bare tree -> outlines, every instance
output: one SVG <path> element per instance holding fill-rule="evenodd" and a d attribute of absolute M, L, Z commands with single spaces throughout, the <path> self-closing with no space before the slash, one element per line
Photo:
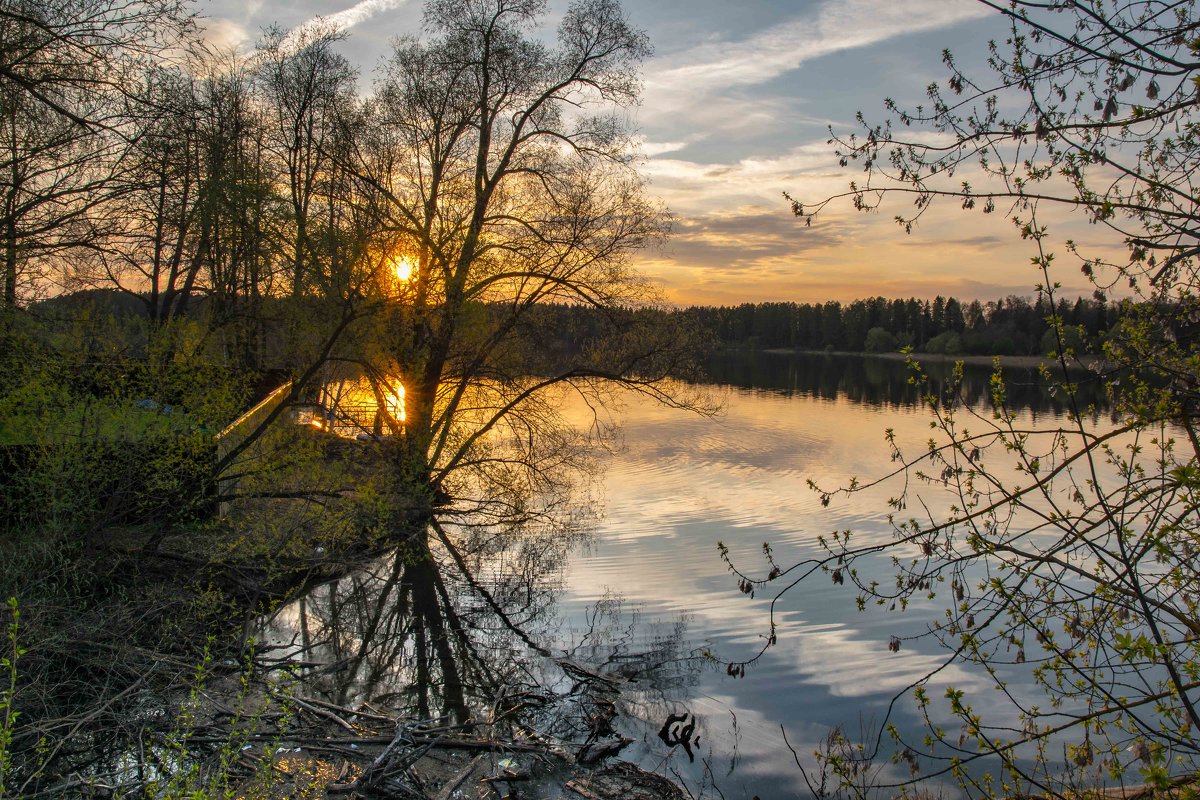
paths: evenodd
<path fill-rule="evenodd" d="M 144 303 L 149 319 L 157 326 L 184 314 L 193 293 L 202 289 L 200 251 L 195 247 L 204 176 L 201 171 L 203 141 L 199 89 L 197 79 L 178 70 L 162 69 L 147 81 L 148 102 L 161 111 L 142 120 L 126 155 L 127 164 L 120 181 L 101 210 L 111 223 L 104 238 L 87 259 L 80 260 L 73 279 L 87 285 L 115 287 Z"/>
<path fill-rule="evenodd" d="M 75 253 L 92 245 L 99 235 L 93 216 L 111 191 L 111 182 L 124 168 L 122 142 L 132 134 L 131 124 L 145 111 L 143 87 L 146 70 L 165 55 L 186 45 L 192 25 L 181 4 L 169 0 L 127 3 L 110 0 L 51 0 L 47 2 L 8 0 L 0 6 L 0 124 L 3 144 L 0 159 L 1 226 L 4 242 L 3 303 L 9 309 L 44 275 L 47 256 Z"/>
<path fill-rule="evenodd" d="M 658 381 L 675 365 L 673 341 L 636 339 L 632 323 L 608 352 L 549 367 L 539 378 L 514 354 L 551 332 L 533 330 L 534 310 L 551 302 L 590 306 L 617 328 L 653 296 L 647 285 L 629 269 L 629 256 L 664 233 L 663 213 L 643 197 L 628 129 L 617 110 L 638 100 L 638 64 L 649 51 L 645 35 L 630 26 L 613 0 L 574 2 L 559 26 L 557 44 L 551 48 L 528 35 L 545 9 L 538 0 L 434 1 L 426 6 L 427 41 L 400 39 L 370 103 L 369 115 L 378 121 L 362 150 L 358 175 L 382 199 L 388 248 L 382 254 L 397 301 L 385 329 L 386 372 L 403 377 L 407 406 L 400 471 L 435 492 L 453 489 L 446 478 L 468 464 L 513 474 L 532 466 L 533 460 L 488 451 L 489 441 L 533 442 L 538 432 L 551 430 L 552 407 L 537 400 L 546 388 L 568 384 L 586 393 L 614 380 L 674 401 Z"/>
<path fill-rule="evenodd" d="M 87 129 L 118 128 L 124 124 L 127 108 L 120 104 L 88 104 L 87 98 L 121 98 L 137 103 L 143 70 L 171 53 L 181 54 L 195 28 L 184 3 L 174 0 L 7 0 L 0 7 L 0 74 L 15 93 L 20 93 L 55 116 Z"/>
<path fill-rule="evenodd" d="M 13 309 L 21 297 L 33 292 L 49 270 L 47 258 L 87 246 L 95 240 L 91 214 L 104 201 L 110 180 L 120 164 L 120 150 L 109 137 L 81 130 L 74 122 L 62 119 L 44 106 L 30 103 L 23 96 L 6 93 L 0 115 L 0 163 L 0 233 L 3 239 L 3 307 Z"/>
<path fill-rule="evenodd" d="M 278 171 L 286 185 L 286 199 L 289 211 L 289 228 L 282 243 L 287 249 L 291 296 L 298 297 L 305 293 L 307 282 L 328 271 L 329 265 L 312 263 L 329 259 L 320 250 L 330 242 L 320 234 L 332 224 L 328 218 L 338 212 L 335 189 L 338 149 L 347 137 L 347 127 L 356 110 L 354 91 L 355 72 L 344 57 L 333 50 L 344 37 L 336 31 L 307 28 L 293 35 L 277 29 L 269 30 L 259 48 L 256 74 L 266 112 L 271 155 L 279 162 Z"/>

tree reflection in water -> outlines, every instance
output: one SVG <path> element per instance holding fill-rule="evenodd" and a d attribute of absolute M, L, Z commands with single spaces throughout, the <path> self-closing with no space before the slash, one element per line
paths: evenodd
<path fill-rule="evenodd" d="M 295 664 L 305 692 L 342 708 L 370 707 L 411 718 L 464 726 L 504 721 L 511 733 L 531 731 L 580 748 L 620 729 L 649 737 L 686 696 L 703 662 L 687 650 L 685 620 L 650 631 L 615 598 L 605 598 L 592 609 L 582 630 L 567 633 L 554 607 L 565 558 L 582 535 L 560 529 L 457 525 L 434 519 L 425 535 L 414 535 L 392 553 L 339 580 L 320 586 L 268 618 L 259 632 L 265 657 Z M 633 718 L 646 721 L 636 731 L 630 726 Z"/>
<path fill-rule="evenodd" d="M 875 356 L 819 354 L 809 353 L 735 351 L 714 354 L 705 367 L 714 382 L 784 394 L 816 397 L 830 401 L 846 400 L 852 403 L 905 409 L 920 405 L 923 395 L 931 390 L 940 395 L 953 383 L 967 407 L 980 407 L 990 402 L 993 367 L 988 364 L 966 364 L 962 381 L 953 378 L 954 357 L 941 360 L 918 353 L 914 355 L 928 378 L 924 385 L 910 382 L 912 372 L 903 359 Z M 1056 380 L 1048 379 L 1037 366 L 1004 366 L 1008 402 L 1012 408 L 1028 409 L 1035 420 L 1042 415 L 1061 416 L 1071 407 L 1065 395 L 1056 389 Z M 1081 368 L 1072 372 L 1078 407 L 1091 408 L 1094 421 L 1112 413 L 1109 386 L 1115 376 L 1109 366 L 1099 365 L 1093 370 Z M 1057 375 L 1058 367 L 1051 362 L 1052 375 Z"/>

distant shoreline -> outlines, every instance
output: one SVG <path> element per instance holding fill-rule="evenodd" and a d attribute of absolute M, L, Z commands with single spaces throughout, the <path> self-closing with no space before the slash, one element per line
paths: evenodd
<path fill-rule="evenodd" d="M 997 357 L 1001 367 L 1024 368 L 1036 368 L 1045 363 L 1055 368 L 1059 364 L 1045 356 L 985 355 L 952 355 L 916 352 L 907 354 L 897 352 L 873 353 L 846 351 L 807 350 L 783 348 L 771 348 L 757 351 L 780 355 L 826 355 L 844 357 L 870 358 L 903 362 L 911 355 L 917 361 L 923 363 L 954 363 L 961 360 L 964 364 L 990 366 Z M 1073 370 L 1092 371 L 1115 366 L 1097 356 L 1087 356 L 1082 359 L 1077 359 L 1068 367 Z"/>

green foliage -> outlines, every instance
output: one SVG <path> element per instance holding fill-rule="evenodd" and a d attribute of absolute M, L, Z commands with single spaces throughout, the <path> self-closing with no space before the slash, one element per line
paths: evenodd
<path fill-rule="evenodd" d="M 214 447 L 211 433 L 181 410 L 150 407 L 131 399 L 72 396 L 59 387 L 31 381 L 20 391 L 0 400 L 0 418 L 4 435 L 3 451 L 10 466 L 2 480 L 5 487 L 5 527 L 11 531 L 37 529 L 50 536 L 69 536 L 121 521 L 146 521 L 152 519 L 168 524 L 201 514 L 213 486 Z"/>
<path fill-rule="evenodd" d="M 1046 331 L 1041 340 L 1042 353 L 1056 358 L 1060 353 L 1068 356 L 1081 354 L 1089 351 L 1086 334 L 1081 326 L 1069 326 L 1062 324 L 1057 329 L 1053 328 Z"/>
<path fill-rule="evenodd" d="M 0 749 L 0 797 L 5 796 L 6 781 L 11 767 L 11 751 L 13 735 L 20 712 L 15 709 L 15 700 L 17 692 L 18 660 L 26 651 L 21 647 L 19 638 L 20 626 L 20 614 L 17 599 L 10 596 L 8 603 L 10 618 L 6 628 L 6 652 L 0 659 L 0 672 L 6 680 L 6 684 L 0 692 Z"/>
<path fill-rule="evenodd" d="M 0 387 L 0 455 L 7 468 L 0 480 L 5 486 L 3 527 L 10 533 L 33 532 L 47 539 L 72 538 L 117 522 L 158 520 L 167 525 L 202 516 L 213 492 L 214 433 L 233 417 L 246 398 L 247 378 L 220 365 L 207 350 L 196 326 L 181 324 L 148 330 L 138 322 L 86 313 L 63 322 L 24 317 L 3 339 L 11 347 L 25 350 L 14 380 Z"/>
<path fill-rule="evenodd" d="M 957 332 L 947 331 L 935 336 L 926 342 L 922 350 L 929 353 L 947 355 L 958 355 L 964 352 L 962 337 Z"/>
<path fill-rule="evenodd" d="M 864 345 L 864 350 L 869 353 L 876 353 L 891 352 L 897 349 L 897 343 L 896 338 L 892 333 L 881 327 L 873 327 L 868 331 Z"/>

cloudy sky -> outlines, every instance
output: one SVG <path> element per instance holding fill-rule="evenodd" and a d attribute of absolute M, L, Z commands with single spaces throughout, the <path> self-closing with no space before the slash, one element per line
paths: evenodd
<path fill-rule="evenodd" d="M 980 56 L 989 37 L 1004 37 L 1004 21 L 973 0 L 624 0 L 629 18 L 650 35 L 655 55 L 644 65 L 645 98 L 633 121 L 644 138 L 644 172 L 652 193 L 667 205 L 675 219 L 672 237 L 661 249 L 643 254 L 642 269 L 662 282 L 670 299 L 680 303 L 725 303 L 768 300 L 844 300 L 873 295 L 931 297 L 938 294 L 987 299 L 1012 293 L 1030 295 L 1041 277 L 1029 267 L 1030 252 L 1001 214 L 967 213 L 945 204 L 926 216 L 910 236 L 890 220 L 908 208 L 900 198 L 873 215 L 855 212 L 844 202 L 808 228 L 793 217 L 782 194 L 785 190 L 802 200 L 816 200 L 844 189 L 856 172 L 839 169 L 828 143 L 828 129 L 850 132 L 859 109 L 871 120 L 883 120 L 883 98 L 918 104 L 928 83 L 946 80 L 940 53 L 949 46 L 961 60 Z M 421 0 L 200 0 L 211 39 L 229 46 L 250 46 L 261 29 L 274 23 L 289 29 L 322 14 L 349 30 L 345 53 L 360 68 L 366 88 L 393 35 L 419 32 Z M 1068 290 L 1090 293 L 1071 268 L 1061 277 Z M 1081 228 L 1081 220 L 1062 221 L 1063 238 Z M 566 5 L 565 0 L 550 0 L 552 16 Z"/>

